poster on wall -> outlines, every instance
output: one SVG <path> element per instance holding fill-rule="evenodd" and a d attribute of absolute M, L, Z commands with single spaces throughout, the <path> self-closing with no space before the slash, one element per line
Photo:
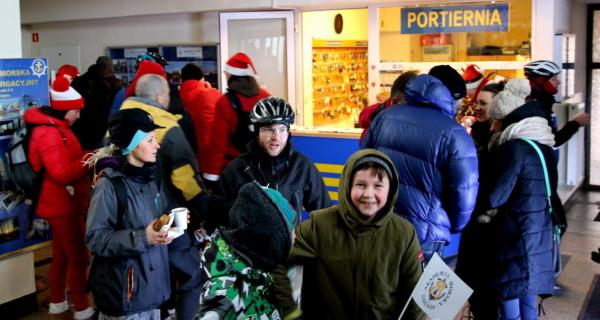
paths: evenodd
<path fill-rule="evenodd" d="M 136 60 L 138 56 L 142 55 L 147 52 L 154 52 L 159 53 L 159 48 L 155 45 L 150 47 L 137 47 L 115 48 L 108 48 L 108 55 L 113 61 L 113 70 L 116 77 L 124 81 L 125 85 L 128 85 L 133 79 L 135 75 L 137 64 Z"/>
<path fill-rule="evenodd" d="M 190 45 L 185 46 L 165 46 L 161 47 L 162 56 L 168 61 L 168 65 L 166 67 L 166 71 L 170 82 L 175 85 L 181 85 L 181 70 L 186 64 L 191 63 L 196 64 L 202 68 L 206 81 L 210 83 L 212 87 L 218 89 L 218 62 L 217 64 L 218 50 L 217 45 L 200 45 L 196 46 Z"/>
<path fill-rule="evenodd" d="M 0 258 L 41 244 L 48 241 L 51 237 L 48 223 L 34 215 L 30 202 L 24 200 L 23 196 L 15 190 L 8 176 L 5 153 L 14 132 L 20 126 L 23 113 L 30 107 L 49 105 L 48 67 L 46 58 L 32 58 L 30 59 L 0 59 Z"/>
<path fill-rule="evenodd" d="M 213 87 L 218 89 L 218 45 L 213 44 L 207 45 L 184 45 L 162 46 L 112 48 L 108 48 L 108 56 L 112 58 L 115 76 L 124 81 L 127 85 L 134 79 L 137 65 L 137 57 L 147 52 L 154 52 L 158 53 L 165 58 L 168 64 L 165 69 L 169 82 L 174 85 L 181 85 L 181 70 L 187 63 L 194 63 L 201 67 L 205 75 L 205 80 L 209 82 Z"/>

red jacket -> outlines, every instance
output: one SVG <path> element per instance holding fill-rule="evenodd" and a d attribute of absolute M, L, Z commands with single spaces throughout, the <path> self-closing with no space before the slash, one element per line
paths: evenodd
<path fill-rule="evenodd" d="M 219 91 L 211 87 L 209 82 L 204 81 L 188 80 L 183 82 L 180 88 L 180 97 L 187 111 L 191 116 L 195 132 L 197 144 L 197 157 L 201 173 L 204 172 L 207 166 L 206 161 L 206 156 L 209 152 L 210 137 L 217 101 L 222 95 Z"/>
<path fill-rule="evenodd" d="M 361 134 L 360 139 L 362 142 L 362 140 L 368 129 L 372 121 L 371 117 L 373 113 L 377 110 L 381 103 L 378 102 L 363 109 L 359 115 L 359 123 L 361 128 L 363 128 L 363 132 Z M 391 99 L 387 99 L 384 103 L 384 108 L 388 109 L 391 105 Z"/>
<path fill-rule="evenodd" d="M 69 126 L 68 121 L 58 119 L 44 113 L 38 108 L 31 108 L 25 112 L 24 119 L 27 124 L 37 124 L 42 126 L 33 127 L 29 147 L 29 161 L 34 171 L 38 172 L 43 169 L 44 175 L 40 196 L 36 211 L 41 217 L 46 218 L 77 214 L 84 215 L 87 211 L 89 204 L 89 185 L 87 177 L 87 169 L 82 163 L 83 152 L 79 142 Z"/>
<path fill-rule="evenodd" d="M 211 175 L 220 176 L 223 169 L 230 161 L 240 155 L 239 151 L 235 148 L 230 138 L 235 132 L 237 125 L 237 116 L 226 95 L 222 95 L 217 102 L 216 111 L 211 132 L 209 151 L 206 155 L 206 168 L 204 177 L 214 181 L 218 177 L 206 176 Z M 272 94 L 261 88 L 256 96 L 246 97 L 240 94 L 236 94 L 240 101 L 243 111 L 250 112 L 258 101 L 263 98 L 270 96 Z"/>

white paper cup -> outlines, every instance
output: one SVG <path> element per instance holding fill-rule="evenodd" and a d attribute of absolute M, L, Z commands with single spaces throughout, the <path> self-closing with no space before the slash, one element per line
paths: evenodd
<path fill-rule="evenodd" d="M 174 216 L 174 221 L 173 226 L 179 229 L 180 230 L 186 230 L 187 228 L 187 219 L 189 210 L 187 208 L 183 207 L 178 207 L 180 208 L 175 208 L 171 210 L 171 214 L 172 212 Z"/>

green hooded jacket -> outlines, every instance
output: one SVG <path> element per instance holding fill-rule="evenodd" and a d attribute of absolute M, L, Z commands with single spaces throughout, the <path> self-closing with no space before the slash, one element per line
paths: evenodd
<path fill-rule="evenodd" d="M 364 149 L 353 154 L 346 163 L 340 180 L 339 197 L 339 205 L 312 212 L 310 218 L 299 225 L 296 231 L 297 236 L 291 255 L 291 262 L 304 265 L 304 270 L 301 303 L 304 319 L 397 319 L 423 271 L 421 260 L 422 254 L 414 228 L 410 223 L 393 212 L 398 190 L 398 177 L 392 161 L 385 154 L 373 149 Z M 386 204 L 370 223 L 360 217 L 350 198 L 351 177 L 356 163 L 359 159 L 366 156 L 376 156 L 385 161 L 394 175 L 390 179 L 390 190 Z M 424 315 L 412 301 L 403 319 L 421 319 Z"/>

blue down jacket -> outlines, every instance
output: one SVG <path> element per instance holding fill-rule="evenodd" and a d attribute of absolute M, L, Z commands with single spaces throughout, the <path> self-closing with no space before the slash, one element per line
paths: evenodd
<path fill-rule="evenodd" d="M 465 130 L 454 119 L 454 102 L 447 88 L 437 79 L 428 75 L 419 75 L 409 82 L 405 90 L 407 104 L 391 107 L 384 111 L 374 120 L 361 144 L 361 148 L 374 148 L 383 152 L 391 158 L 399 174 L 400 186 L 395 211 L 408 219 L 414 226 L 421 244 L 432 241 L 450 241 L 450 234 L 461 231 L 468 222 L 475 205 L 478 188 L 478 161 L 474 143 Z"/>

